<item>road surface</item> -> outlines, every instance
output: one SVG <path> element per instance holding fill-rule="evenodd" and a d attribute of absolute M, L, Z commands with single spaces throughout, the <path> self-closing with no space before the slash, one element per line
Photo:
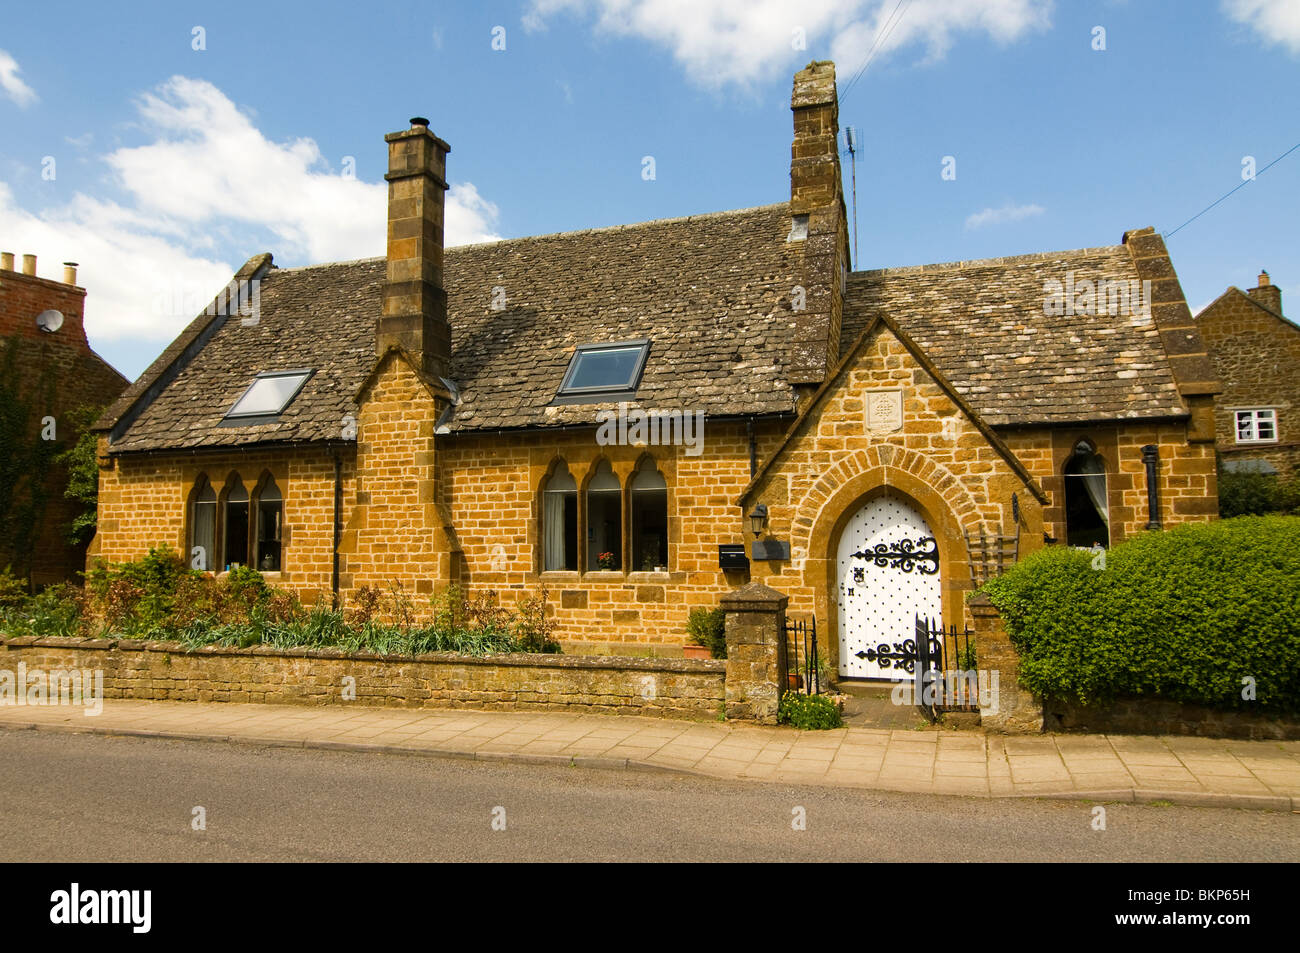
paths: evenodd
<path fill-rule="evenodd" d="M 1120 804 L 1104 805 L 1106 830 L 1097 830 L 1096 805 L 1086 801 L 988 800 L 751 782 L 724 782 L 683 775 L 32 731 L 0 730 L 0 860 L 9 861 L 738 861 L 1300 861 L 1300 815 L 1257 811 Z"/>

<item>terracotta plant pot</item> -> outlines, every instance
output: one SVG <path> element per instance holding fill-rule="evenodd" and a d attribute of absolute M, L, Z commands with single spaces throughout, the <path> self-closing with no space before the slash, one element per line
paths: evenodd
<path fill-rule="evenodd" d="M 684 645 L 684 657 L 696 659 L 707 659 L 712 657 L 711 651 L 705 646 L 688 643 Z"/>
<path fill-rule="evenodd" d="M 796 673 L 787 673 L 787 680 L 788 688 L 792 690 L 802 689 L 803 679 L 801 675 Z"/>

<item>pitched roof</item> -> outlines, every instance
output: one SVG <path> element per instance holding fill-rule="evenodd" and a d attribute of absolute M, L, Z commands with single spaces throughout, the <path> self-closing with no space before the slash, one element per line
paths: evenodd
<path fill-rule="evenodd" d="M 1275 319 L 1283 325 L 1293 330 L 1300 330 L 1300 326 L 1295 323 L 1292 319 L 1270 308 L 1245 291 L 1235 286 L 1229 286 L 1224 292 L 1201 310 L 1196 316 L 1197 323 L 1206 318 L 1214 318 L 1217 314 L 1219 305 L 1233 297 L 1240 297 Z"/>
<path fill-rule="evenodd" d="M 1079 250 L 859 272 L 849 275 L 841 338 L 846 348 L 875 316 L 886 313 L 905 331 L 991 426 L 1187 415 L 1156 325 L 1149 313 L 1045 315 L 1045 281 L 1065 282 L 1070 271 L 1076 281 L 1133 281 L 1139 278 L 1131 254 L 1124 245 Z"/>
<path fill-rule="evenodd" d="M 886 312 L 872 316 L 864 327 L 859 328 L 842 351 L 837 363 L 787 430 L 778 446 L 767 458 L 737 498 L 738 505 L 745 508 L 752 493 L 775 466 L 785 449 L 793 443 L 797 435 L 822 403 L 825 396 L 836 388 L 840 379 L 879 327 L 888 329 L 939 388 L 951 399 L 1040 503 L 1046 504 L 1049 500 L 1038 482 L 1004 441 L 981 417 L 977 410 L 952 386 L 943 373 Z"/>
<path fill-rule="evenodd" d="M 445 249 L 444 270 L 452 337 L 452 372 L 461 400 L 448 426 L 455 431 L 594 423 L 601 405 L 550 405 L 577 344 L 647 338 L 652 342 L 636 403 L 644 408 L 701 410 L 710 415 L 790 413 L 795 400 L 783 372 L 796 330 L 789 298 L 801 264 L 785 241 L 789 228 L 789 204 Z M 254 327 L 233 318 L 198 318 L 100 422 L 105 428 L 120 420 L 113 452 L 248 445 L 258 442 L 338 440 L 344 416 L 357 413 L 354 397 L 375 363 L 375 322 L 380 312 L 386 261 L 379 259 L 268 271 L 260 286 L 260 319 Z M 224 427 L 221 420 L 258 372 L 311 367 L 315 372 L 275 424 Z M 492 311 L 493 288 L 504 288 L 505 310 Z"/>

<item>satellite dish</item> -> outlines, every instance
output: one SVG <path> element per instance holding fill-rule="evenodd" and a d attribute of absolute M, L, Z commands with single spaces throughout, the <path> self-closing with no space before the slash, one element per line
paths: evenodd
<path fill-rule="evenodd" d="M 64 320 L 64 315 L 59 311 L 54 309 L 50 309 L 42 312 L 37 316 L 36 321 L 38 327 L 47 332 L 52 333 L 57 331 L 62 327 Z"/>

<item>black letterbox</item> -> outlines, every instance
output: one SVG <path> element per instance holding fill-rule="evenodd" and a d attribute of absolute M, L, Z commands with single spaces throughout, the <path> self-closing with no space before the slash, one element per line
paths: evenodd
<path fill-rule="evenodd" d="M 750 566 L 749 558 L 746 554 L 744 544 L 719 544 L 719 567 L 723 570 L 748 570 Z"/>

